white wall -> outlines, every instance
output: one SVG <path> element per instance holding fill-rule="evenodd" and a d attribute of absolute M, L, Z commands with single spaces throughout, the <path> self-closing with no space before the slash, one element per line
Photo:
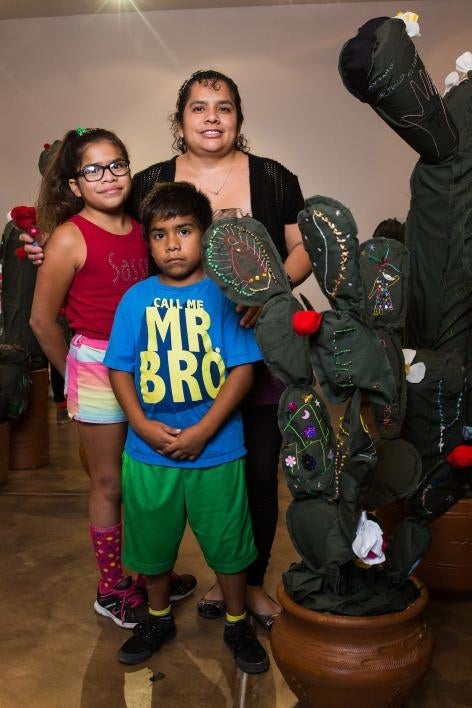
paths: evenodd
<path fill-rule="evenodd" d="M 405 217 L 409 200 L 409 177 L 417 155 L 384 125 L 369 107 L 353 98 L 343 87 L 337 69 L 340 48 L 367 19 L 412 9 L 420 15 L 421 36 L 415 40 L 418 51 L 438 88 L 442 89 L 445 76 L 454 69 L 456 56 L 472 48 L 470 0 L 419 0 L 412 6 L 399 6 L 397 1 L 151 12 L 140 16 L 134 13 L 0 21 L 0 221 L 13 205 L 34 203 L 39 183 L 37 159 L 43 144 L 63 135 L 68 128 L 99 126 L 114 129 L 129 146 L 134 171 L 172 155 L 167 117 L 174 107 L 177 89 L 188 75 L 198 68 L 216 68 L 233 77 L 241 91 L 246 119 L 244 130 L 254 153 L 276 158 L 298 175 L 305 195 L 324 194 L 337 198 L 351 208 L 357 221 L 361 239 L 369 237 L 377 223 L 386 216 Z M 323 305 L 314 281 L 303 288 L 315 305 Z"/>

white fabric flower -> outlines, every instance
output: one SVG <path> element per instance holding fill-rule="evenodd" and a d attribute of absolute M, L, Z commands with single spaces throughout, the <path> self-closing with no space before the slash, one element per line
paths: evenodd
<path fill-rule="evenodd" d="M 472 52 L 466 51 L 456 59 L 456 70 L 461 73 L 466 73 L 472 70 Z"/>
<path fill-rule="evenodd" d="M 416 13 L 409 11 L 405 12 L 398 12 L 395 17 L 404 21 L 406 28 L 407 33 L 410 38 L 412 38 L 416 36 L 420 36 L 420 33 L 418 21 L 418 16 Z"/>
<path fill-rule="evenodd" d="M 419 383 L 424 379 L 426 370 L 425 364 L 422 362 L 412 363 L 416 355 L 416 351 L 411 349 L 402 349 L 403 353 L 405 362 L 405 366 L 406 380 L 411 383 Z"/>
<path fill-rule="evenodd" d="M 460 79 L 459 75 L 457 71 L 453 71 L 448 74 L 445 79 L 445 94 L 452 88 L 456 86 L 460 83 Z"/>
<path fill-rule="evenodd" d="M 385 556 L 382 549 L 383 541 L 383 535 L 382 530 L 376 522 L 368 519 L 365 511 L 362 511 L 359 521 L 355 538 L 352 545 L 353 552 L 365 565 L 376 565 L 385 561 Z"/>

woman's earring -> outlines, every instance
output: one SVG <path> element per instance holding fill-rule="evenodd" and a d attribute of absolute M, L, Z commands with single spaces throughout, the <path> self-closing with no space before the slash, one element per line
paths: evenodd
<path fill-rule="evenodd" d="M 236 140 L 235 147 L 237 150 L 244 151 L 247 149 L 247 145 L 248 145 L 247 141 L 243 133 L 239 133 Z"/>

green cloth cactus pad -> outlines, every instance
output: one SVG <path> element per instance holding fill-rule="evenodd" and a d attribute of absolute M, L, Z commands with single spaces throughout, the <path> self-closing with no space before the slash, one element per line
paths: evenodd
<path fill-rule="evenodd" d="M 363 296 L 361 307 L 361 317 L 364 322 L 372 327 L 383 346 L 393 374 L 396 386 L 395 398 L 388 402 L 371 404 L 372 412 L 376 420 L 380 437 L 392 439 L 400 436 L 406 408 L 406 384 L 404 359 L 399 334 L 405 323 L 407 307 L 409 272 L 409 255 L 404 245 L 397 240 L 386 238 L 375 238 L 361 244 L 359 257 Z"/>
<path fill-rule="evenodd" d="M 371 403 L 370 407 L 377 425 L 378 434 L 381 438 L 394 439 L 400 436 L 405 417 L 407 398 L 407 385 L 405 371 L 405 361 L 400 339 L 397 333 L 392 330 L 384 330 L 376 328 L 374 331 L 383 347 L 391 368 L 396 387 L 395 394 L 391 401 L 380 403 Z"/>
<path fill-rule="evenodd" d="M 262 306 L 274 295 L 290 292 L 290 285 L 281 260 L 269 235 L 261 223 L 250 217 L 221 219 L 212 224 L 203 235 L 203 265 L 208 275 L 215 280 L 228 297 L 239 304 Z"/>
<path fill-rule="evenodd" d="M 427 472 L 441 459 L 445 457 L 452 449 L 462 442 L 462 435 L 464 400 L 465 373 L 459 353 L 455 351 L 418 350 L 414 361 L 425 362 L 425 375 L 423 380 L 418 383 L 407 383 L 407 408 L 401 436 L 415 445 L 423 460 L 423 466 Z"/>
<path fill-rule="evenodd" d="M 294 547 L 306 565 L 318 579 L 320 591 L 333 590 L 338 586 L 341 567 L 355 557 L 350 542 L 342 532 L 339 526 L 338 509 L 336 504 L 325 499 L 309 497 L 304 499 L 294 499 L 288 507 L 286 514 L 287 528 Z"/>
<path fill-rule="evenodd" d="M 409 266 L 409 258 L 407 250 L 403 244 L 392 239 L 384 238 L 374 238 L 360 245 L 360 270 L 362 282 L 363 296 L 361 311 L 362 320 L 372 326 L 390 330 L 399 330 L 404 326 L 407 309 Z"/>
<path fill-rule="evenodd" d="M 371 328 L 360 320 L 358 316 L 347 311 L 336 312 L 328 311 L 323 314 L 322 324 L 316 333 L 310 337 L 310 348 L 313 365 L 319 382 L 326 397 L 332 403 L 344 402 L 353 392 L 355 388 L 361 388 L 366 394 L 369 400 L 380 405 L 392 403 L 396 395 L 396 387 L 394 377 L 383 346 Z"/>
<path fill-rule="evenodd" d="M 323 495 L 330 497 L 334 496 L 335 439 L 325 405 L 311 386 L 289 386 L 282 394 L 279 404 L 279 422 L 284 442 L 280 455 L 281 466 L 288 486 L 294 498 Z"/>
<path fill-rule="evenodd" d="M 328 299 L 334 309 L 358 311 L 360 299 L 360 279 L 359 274 L 357 228 L 356 223 L 349 209 L 339 202 L 328 197 L 317 195 L 306 200 L 304 209 L 298 214 L 298 222 L 303 238 L 304 246 L 310 257 L 313 272 L 323 292 Z"/>
<path fill-rule="evenodd" d="M 429 528 L 418 523 L 416 519 L 407 517 L 402 520 L 391 536 L 389 542 L 388 550 L 386 554 L 385 573 L 392 582 L 402 586 L 428 552 L 431 542 L 431 532 Z"/>
<path fill-rule="evenodd" d="M 465 496 L 470 482 L 470 468 L 454 468 L 445 460 L 440 460 L 432 469 L 421 486 L 412 498 L 408 500 L 408 511 L 419 519 L 428 524 L 443 514 L 459 500 Z"/>
<path fill-rule="evenodd" d="M 414 495 L 423 482 L 424 476 L 421 458 L 415 447 L 402 438 L 390 439 L 376 439 L 375 444 L 377 455 L 377 463 L 369 484 L 362 498 L 362 504 L 365 509 L 372 511 L 382 506 Z"/>
<path fill-rule="evenodd" d="M 256 339 L 266 362 L 273 375 L 282 380 L 286 385 L 295 384 L 310 384 L 314 379 L 308 342 L 307 338 L 296 334 L 292 326 L 292 315 L 296 312 L 303 310 L 301 304 L 289 293 L 284 293 L 273 297 L 265 304 L 255 327 Z"/>

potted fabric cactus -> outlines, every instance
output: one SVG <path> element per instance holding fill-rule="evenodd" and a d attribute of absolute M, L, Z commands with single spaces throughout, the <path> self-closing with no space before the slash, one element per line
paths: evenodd
<path fill-rule="evenodd" d="M 204 234 L 204 260 L 206 270 L 235 302 L 263 306 L 255 335 L 268 366 L 287 385 L 279 403 L 279 424 L 284 438 L 280 462 L 293 500 L 287 510 L 288 531 L 301 561 L 288 569 L 277 592 L 283 611 L 271 630 L 272 653 L 291 688 L 305 705 L 328 707 L 338 705 L 342 696 L 353 702 L 356 686 L 362 705 L 381 706 L 394 698 L 400 706 L 423 676 L 431 658 L 432 638 L 421 615 L 427 600 L 427 591 L 408 577 L 429 546 L 429 531 L 423 526 L 403 521 L 387 549 L 383 548 L 380 528 L 367 512 L 373 509 L 381 495 L 396 499 L 413 493 L 422 480 L 418 454 L 410 444 L 401 440 L 395 454 L 400 456 L 405 470 L 387 490 L 381 472 L 395 449 L 395 440 L 387 440 L 378 451 L 360 411 L 366 399 L 379 411 L 389 405 L 392 426 L 400 427 L 405 375 L 402 352 L 387 326 L 405 313 L 405 285 L 402 281 L 387 299 L 392 307 L 383 313 L 382 330 L 376 331 L 363 309 L 376 280 L 394 267 L 402 280 L 407 264 L 404 247 L 381 239 L 365 251 L 366 265 L 361 269 L 356 225 L 348 208 L 328 197 L 312 197 L 298 219 L 315 274 L 334 309 L 320 315 L 293 297 L 283 266 L 263 225 L 249 217 L 219 220 Z M 325 399 L 332 403 L 346 403 L 346 410 L 337 430 L 331 423 Z M 391 365 L 399 356 L 402 364 Z"/>

